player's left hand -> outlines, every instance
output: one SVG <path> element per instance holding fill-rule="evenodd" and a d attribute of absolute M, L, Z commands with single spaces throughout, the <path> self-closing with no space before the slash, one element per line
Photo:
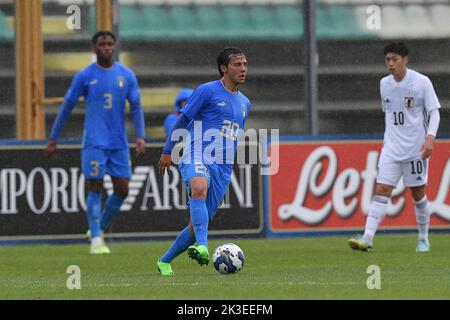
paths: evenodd
<path fill-rule="evenodd" d="M 143 138 L 137 138 L 136 141 L 136 157 L 140 157 L 139 156 L 144 154 L 145 152 L 145 142 Z"/>
<path fill-rule="evenodd" d="M 421 156 L 422 160 L 424 160 L 428 158 L 431 154 L 434 146 L 434 142 L 435 138 L 433 135 L 428 135 L 425 142 L 422 147 Z"/>

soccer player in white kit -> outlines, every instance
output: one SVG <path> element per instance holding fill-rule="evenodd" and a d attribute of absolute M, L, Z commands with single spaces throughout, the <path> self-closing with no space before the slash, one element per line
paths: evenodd
<path fill-rule="evenodd" d="M 426 252 L 430 250 L 430 244 L 428 238 L 429 223 L 431 211 L 430 204 L 425 193 L 425 187 L 427 183 L 429 158 L 433 150 L 434 142 L 440 119 L 439 111 L 440 105 L 432 84 L 428 77 L 408 68 L 408 48 L 402 43 L 392 43 L 384 48 L 385 62 L 391 74 L 381 79 L 380 84 L 380 91 L 382 102 L 382 108 L 385 113 L 385 125 L 384 142 L 378 165 L 378 173 L 374 196 L 367 217 L 364 236 L 349 239 L 349 244 L 352 249 L 366 251 L 370 251 L 373 247 L 373 238 L 380 223 L 385 215 L 388 202 L 394 189 L 402 176 L 406 187 L 410 188 L 415 205 L 416 220 L 418 227 L 418 242 L 416 252 Z"/>

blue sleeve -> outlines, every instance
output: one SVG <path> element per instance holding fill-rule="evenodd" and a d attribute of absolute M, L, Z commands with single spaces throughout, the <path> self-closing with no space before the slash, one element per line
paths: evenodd
<path fill-rule="evenodd" d="M 57 117 L 53 125 L 49 138 L 55 140 L 58 138 L 62 130 L 62 129 L 66 123 L 70 114 L 77 103 L 72 101 L 68 100 L 65 99 L 61 107 Z"/>
<path fill-rule="evenodd" d="M 145 138 L 145 124 L 143 110 L 141 104 L 141 96 L 139 87 L 135 74 L 131 73 L 129 78 L 130 84 L 128 87 L 127 98 L 130 104 L 130 111 L 132 119 L 135 129 L 136 133 L 136 137 Z"/>
<path fill-rule="evenodd" d="M 188 99 L 186 105 L 179 111 L 186 116 L 188 120 L 194 119 L 201 109 L 206 104 L 210 97 L 210 91 L 207 86 L 203 85 L 196 89 Z"/>
<path fill-rule="evenodd" d="M 136 133 L 136 137 L 143 138 L 145 138 L 145 124 L 143 110 L 140 102 L 139 100 L 134 102 L 130 102 L 130 111 L 132 119 L 135 129 Z"/>
<path fill-rule="evenodd" d="M 78 101 L 79 97 L 85 94 L 85 88 L 83 78 L 79 72 L 75 77 L 70 87 L 65 96 L 64 101 L 60 108 L 58 115 L 53 125 L 49 138 L 55 140 L 58 138 L 72 111 Z"/>
<path fill-rule="evenodd" d="M 70 87 L 65 96 L 65 97 L 66 102 L 67 100 L 71 102 L 77 102 L 80 96 L 85 96 L 86 94 L 86 86 L 84 82 L 84 78 L 82 73 L 79 73 L 75 75 L 75 76 Z"/>
<path fill-rule="evenodd" d="M 186 128 L 190 121 L 186 116 L 185 114 L 181 113 L 179 117 L 177 119 L 173 127 L 167 137 L 165 145 L 163 149 L 163 154 L 170 154 L 173 148 L 178 142 L 177 140 L 173 140 L 171 139 L 171 135 L 174 130 L 179 129 Z"/>
<path fill-rule="evenodd" d="M 135 77 L 134 73 L 130 72 L 129 79 L 130 82 L 129 83 L 127 95 L 127 98 L 130 103 L 130 104 L 134 102 L 142 100 L 141 99 L 141 95 L 140 90 L 136 76 Z"/>

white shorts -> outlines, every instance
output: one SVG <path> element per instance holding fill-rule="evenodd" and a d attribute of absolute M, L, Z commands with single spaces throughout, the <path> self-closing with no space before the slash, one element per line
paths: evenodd
<path fill-rule="evenodd" d="M 414 159 L 403 161 L 394 161 L 386 157 L 385 157 L 382 152 L 378 165 L 377 183 L 389 185 L 396 187 L 401 177 L 403 176 L 404 184 L 407 187 L 415 187 L 425 185 L 427 184 L 428 176 L 428 167 L 429 159 L 423 160 L 419 157 Z"/>

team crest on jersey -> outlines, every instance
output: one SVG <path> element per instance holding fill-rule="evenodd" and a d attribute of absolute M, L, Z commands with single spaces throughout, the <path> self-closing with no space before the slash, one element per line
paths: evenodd
<path fill-rule="evenodd" d="M 124 87 L 125 83 L 125 81 L 123 77 L 117 77 L 119 87 L 122 87 L 120 88 Z"/>
<path fill-rule="evenodd" d="M 404 104 L 406 108 L 410 108 L 414 106 L 414 98 L 412 97 L 405 97 L 404 100 Z"/>
<path fill-rule="evenodd" d="M 245 118 L 247 114 L 247 109 L 245 105 L 246 104 L 242 104 L 241 106 L 242 110 L 242 114 L 243 118 Z"/>

